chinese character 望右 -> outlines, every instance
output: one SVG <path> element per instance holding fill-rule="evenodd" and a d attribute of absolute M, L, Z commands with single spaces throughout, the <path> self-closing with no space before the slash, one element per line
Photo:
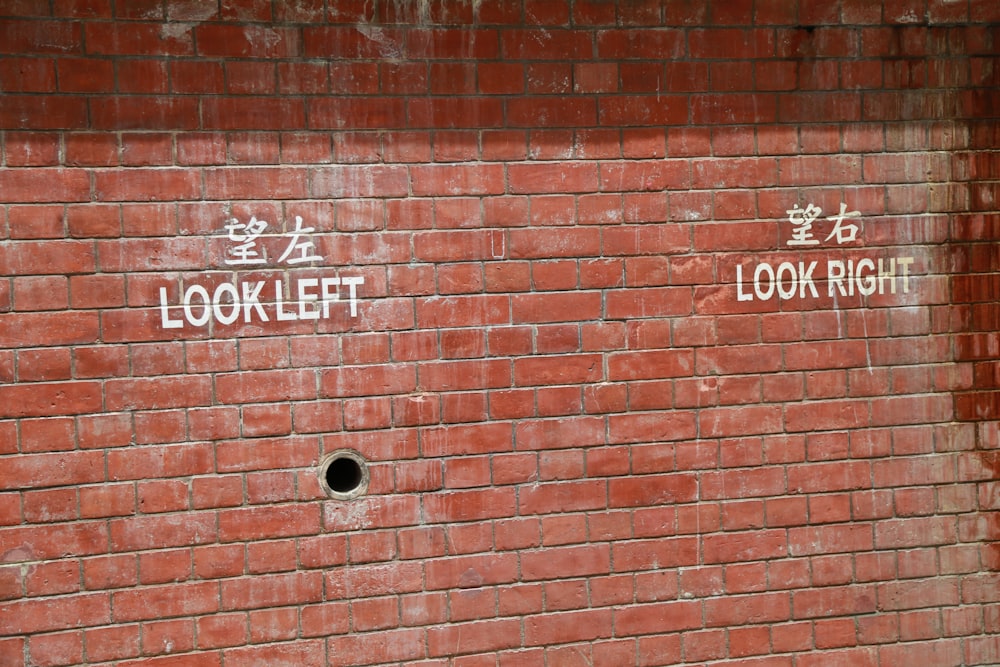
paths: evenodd
<path fill-rule="evenodd" d="M 844 218 L 853 218 L 862 216 L 860 211 L 846 211 L 846 204 L 841 203 L 839 214 L 826 218 L 835 221 L 834 229 L 825 240 L 829 240 L 835 236 L 838 244 L 842 244 L 847 241 L 852 241 L 857 238 L 858 226 L 850 223 L 844 224 Z"/>

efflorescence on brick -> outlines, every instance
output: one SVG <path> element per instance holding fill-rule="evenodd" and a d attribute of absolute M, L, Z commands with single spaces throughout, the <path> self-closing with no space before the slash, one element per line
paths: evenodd
<path fill-rule="evenodd" d="M 210 3 L 12 2 L 0 10 L 0 663 L 7 665 L 610 665 L 715 664 L 986 665 L 1000 662 L 1000 457 L 1000 129 L 1000 13 L 994 0 L 779 2 L 767 0 L 370 0 Z M 327 496 L 361 479 L 364 492 L 349 501 Z M 358 457 L 320 479 L 342 449 Z"/>

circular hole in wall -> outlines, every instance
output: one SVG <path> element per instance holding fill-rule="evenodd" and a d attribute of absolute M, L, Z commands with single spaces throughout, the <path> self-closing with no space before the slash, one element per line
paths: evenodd
<path fill-rule="evenodd" d="M 348 500 L 361 496 L 367 489 L 369 482 L 369 473 L 366 460 L 354 450 L 337 450 L 325 456 L 320 463 L 318 474 L 321 485 L 326 493 L 335 499 Z"/>

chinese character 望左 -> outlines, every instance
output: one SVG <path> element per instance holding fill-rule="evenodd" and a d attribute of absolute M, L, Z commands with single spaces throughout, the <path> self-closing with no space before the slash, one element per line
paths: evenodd
<path fill-rule="evenodd" d="M 225 258 L 225 264 L 232 265 L 239 265 L 262 264 L 266 262 L 266 250 L 263 256 L 257 249 L 257 240 L 269 224 L 252 216 L 248 223 L 242 224 L 235 218 L 229 220 L 225 227 L 229 235 L 229 239 L 237 244 L 229 249 L 229 254 L 233 259 Z"/>
<path fill-rule="evenodd" d="M 291 239 L 284 253 L 279 257 L 278 262 L 283 262 L 287 259 L 287 264 L 294 264 L 316 260 L 322 260 L 322 257 L 313 252 L 315 245 L 311 240 L 302 237 L 314 231 L 314 227 L 302 227 L 302 218 L 299 216 L 295 216 L 295 228 L 291 233 Z M 290 257 L 294 251 L 298 251 L 298 256 Z"/>

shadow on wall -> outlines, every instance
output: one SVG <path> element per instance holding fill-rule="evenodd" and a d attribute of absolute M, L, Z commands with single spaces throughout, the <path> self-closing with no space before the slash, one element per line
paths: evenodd
<path fill-rule="evenodd" d="M 983 514 L 979 529 L 985 545 L 983 565 L 991 570 L 1000 570 L 1000 430 L 1000 309 L 1000 213 L 996 213 L 1000 202 L 1000 153 L 989 150 L 1000 145 L 1000 129 L 993 123 L 979 126 L 973 125 L 970 132 L 969 152 L 957 152 L 952 156 L 953 179 L 963 182 L 959 192 L 963 195 L 951 206 L 950 253 L 952 258 L 951 297 L 952 311 L 949 331 L 953 333 L 955 363 L 972 366 L 972 385 L 954 392 L 954 412 L 957 422 L 978 422 L 975 448 L 982 467 L 978 495 L 978 507 Z M 991 111 L 983 107 L 980 117 L 986 117 Z"/>

